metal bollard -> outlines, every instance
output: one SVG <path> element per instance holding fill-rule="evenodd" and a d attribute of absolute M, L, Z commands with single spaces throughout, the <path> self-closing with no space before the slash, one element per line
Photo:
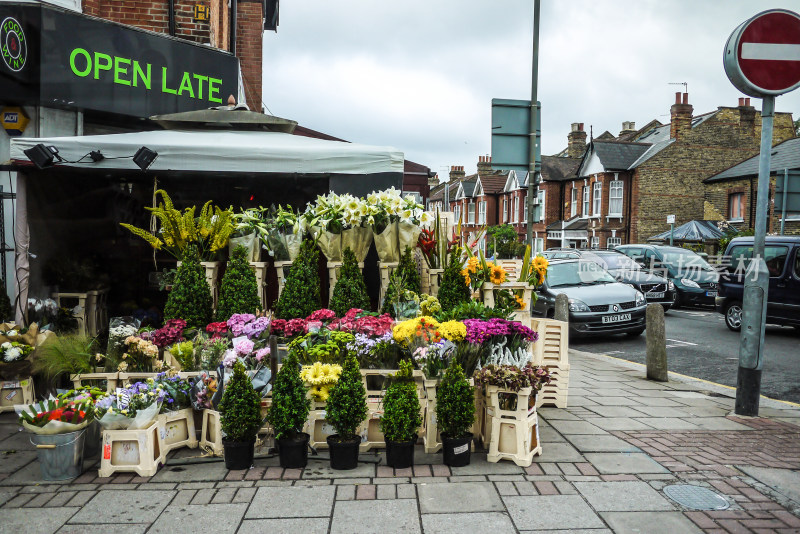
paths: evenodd
<path fill-rule="evenodd" d="M 647 379 L 664 382 L 668 381 L 668 375 L 665 330 L 664 310 L 660 304 L 648 304 L 646 310 L 646 357 Z"/>
<path fill-rule="evenodd" d="M 569 300 L 566 294 L 561 293 L 556 296 L 555 309 L 554 319 L 557 320 L 567 322 L 569 321 Z"/>

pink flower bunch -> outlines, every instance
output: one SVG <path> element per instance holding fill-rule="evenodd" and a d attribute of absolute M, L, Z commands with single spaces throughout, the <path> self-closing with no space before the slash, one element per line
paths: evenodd
<path fill-rule="evenodd" d="M 271 351 L 269 347 L 265 347 L 267 348 L 258 349 L 260 350 L 256 351 L 255 357 L 256 361 L 261 362 L 268 356 L 270 355 Z"/>
<path fill-rule="evenodd" d="M 349 332 L 355 334 L 359 333 L 370 335 L 381 336 L 391 331 L 394 321 L 389 314 L 385 314 L 377 316 L 366 314 L 363 310 L 354 308 L 348 311 L 345 316 L 332 322 L 328 327 L 330 330 L 339 330 Z"/>
<path fill-rule="evenodd" d="M 181 340 L 183 336 L 183 332 L 187 324 L 185 320 L 181 319 L 172 319 L 167 321 L 165 325 L 161 328 L 152 332 L 150 335 L 150 341 L 158 347 L 163 349 Z"/>
<path fill-rule="evenodd" d="M 538 339 L 538 334 L 529 328 L 519 323 L 497 318 L 487 320 L 475 319 L 467 319 L 463 321 L 467 331 L 465 339 L 468 343 L 481 344 L 497 337 L 516 336 L 527 341 L 534 342 Z"/>
<path fill-rule="evenodd" d="M 230 330 L 234 337 L 242 336 L 244 333 L 245 326 L 252 321 L 256 320 L 256 316 L 252 314 L 234 314 L 228 319 L 227 324 Z"/>
<path fill-rule="evenodd" d="M 243 339 L 236 343 L 235 348 L 236 353 L 243 357 L 249 355 L 253 351 L 254 347 L 254 342 L 248 339 Z"/>
<path fill-rule="evenodd" d="M 329 322 L 335 320 L 336 316 L 335 312 L 329 309 L 321 309 L 314 312 L 305 319 L 308 321 L 314 321 Z"/>
<path fill-rule="evenodd" d="M 284 328 L 284 337 L 292 337 L 301 334 L 305 333 L 306 329 L 306 320 L 298 318 L 288 320 Z"/>
<path fill-rule="evenodd" d="M 323 326 L 323 322 L 316 320 L 307 320 L 305 327 L 305 333 L 318 332 Z"/>

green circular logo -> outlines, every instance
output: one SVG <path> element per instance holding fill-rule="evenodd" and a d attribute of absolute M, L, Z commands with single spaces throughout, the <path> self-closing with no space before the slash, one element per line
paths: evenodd
<path fill-rule="evenodd" d="M 0 54 L 6 66 L 14 72 L 19 72 L 24 67 L 27 56 L 27 41 L 21 25 L 17 20 L 11 17 L 6 17 L 0 25 Z"/>

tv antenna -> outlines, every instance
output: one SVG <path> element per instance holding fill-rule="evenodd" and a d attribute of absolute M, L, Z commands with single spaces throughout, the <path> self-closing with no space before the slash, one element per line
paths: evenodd
<path fill-rule="evenodd" d="M 683 85 L 684 87 L 684 93 L 688 93 L 688 82 L 668 82 L 668 85 Z"/>

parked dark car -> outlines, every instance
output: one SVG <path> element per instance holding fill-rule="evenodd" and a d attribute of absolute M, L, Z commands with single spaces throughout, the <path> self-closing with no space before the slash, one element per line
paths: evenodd
<path fill-rule="evenodd" d="M 593 261 L 581 259 L 555 260 L 550 261 L 546 279 L 538 291 L 538 299 L 533 308 L 533 315 L 548 317 L 554 317 L 556 295 L 565 293 L 569 300 L 569 323 L 571 335 L 580 336 L 603 334 L 619 334 L 640 335 L 645 329 L 645 321 L 646 299 L 642 293 L 628 284 L 620 283 L 601 266 Z"/>
<path fill-rule="evenodd" d="M 695 304 L 714 305 L 718 290 L 719 274 L 708 262 L 695 252 L 680 247 L 640 244 L 618 245 L 615 250 L 623 253 L 630 257 L 650 272 L 663 276 L 673 282 L 675 289 L 672 308 L 687 304 Z"/>
<path fill-rule="evenodd" d="M 543 253 L 548 259 L 571 258 L 580 258 L 592 260 L 604 267 L 617 281 L 628 284 L 642 292 L 645 296 L 648 303 L 656 303 L 661 304 L 665 311 L 669 310 L 674 300 L 675 285 L 671 281 L 664 277 L 647 271 L 639 264 L 623 253 L 612 250 L 580 249 L 552 249 Z"/>
<path fill-rule="evenodd" d="M 766 236 L 764 257 L 769 273 L 769 287 L 767 297 L 767 314 L 766 321 L 771 324 L 790 326 L 800 329 L 800 236 Z M 754 237 L 740 237 L 730 241 L 724 255 L 731 263 L 720 279 L 719 295 L 716 299 L 716 310 L 725 315 L 725 323 L 731 330 L 739 331 L 742 323 L 742 309 L 745 275 L 753 256 Z"/>

